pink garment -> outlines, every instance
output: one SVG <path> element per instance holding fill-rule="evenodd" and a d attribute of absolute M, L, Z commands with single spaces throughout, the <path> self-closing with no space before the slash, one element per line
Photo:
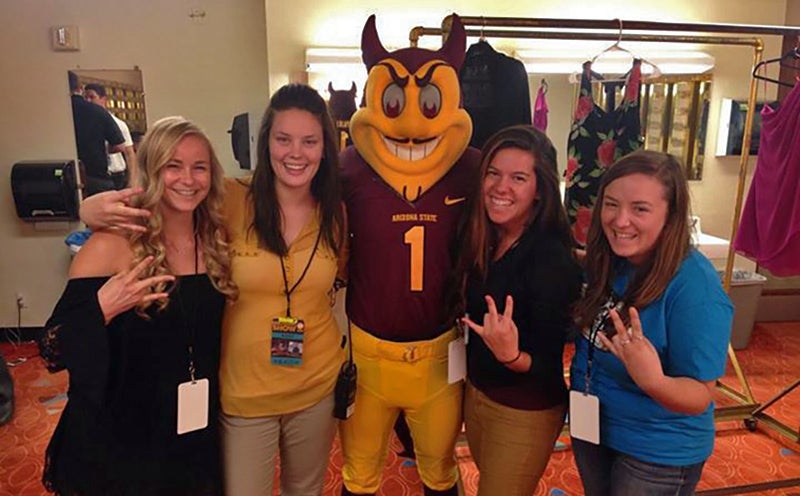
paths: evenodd
<path fill-rule="evenodd" d="M 734 244 L 736 250 L 751 258 L 778 277 L 800 275 L 800 84 L 796 84 L 777 111 L 765 106 L 762 111 L 762 124 L 758 160 Z"/>
<path fill-rule="evenodd" d="M 549 109 L 547 104 L 545 87 L 543 84 L 538 90 L 534 107 L 533 122 L 533 126 L 537 129 L 545 133 L 548 125 L 548 113 Z"/>

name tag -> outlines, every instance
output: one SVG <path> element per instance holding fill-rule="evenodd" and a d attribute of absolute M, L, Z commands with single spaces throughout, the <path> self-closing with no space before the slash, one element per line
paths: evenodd
<path fill-rule="evenodd" d="M 467 370 L 466 367 L 466 345 L 464 337 L 459 337 L 449 343 L 448 350 L 448 383 L 452 384 L 462 380 L 466 377 Z"/>
<path fill-rule="evenodd" d="M 199 380 L 182 383 L 178 385 L 177 431 L 178 435 L 206 428 L 208 424 L 209 384 L 208 379 L 197 379 Z"/>
<path fill-rule="evenodd" d="M 569 423 L 571 436 L 581 440 L 595 444 L 600 444 L 600 438 L 599 399 L 595 396 L 577 391 L 570 391 L 569 404 Z"/>

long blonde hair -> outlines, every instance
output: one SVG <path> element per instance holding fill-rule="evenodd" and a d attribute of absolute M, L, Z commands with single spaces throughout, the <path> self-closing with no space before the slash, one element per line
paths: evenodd
<path fill-rule="evenodd" d="M 196 236 L 201 250 L 207 273 L 215 288 L 231 300 L 238 296 L 238 289 L 231 279 L 231 250 L 228 233 L 224 226 L 222 211 L 224 188 L 224 172 L 209 140 L 205 133 L 195 124 L 180 116 L 160 118 L 147 132 L 141 143 L 137 154 L 140 171 L 136 185 L 144 190 L 134 201 L 135 206 L 149 210 L 152 214 L 146 221 L 147 232 L 132 234 L 130 244 L 134 255 L 131 267 L 148 256 L 154 256 L 154 262 L 147 267 L 144 277 L 171 274 L 166 258 L 166 249 L 163 237 L 163 220 L 160 207 L 165 188 L 161 171 L 171 159 L 179 143 L 187 136 L 195 136 L 203 140 L 208 148 L 211 160 L 211 184 L 209 193 L 193 212 Z M 136 309 L 142 315 L 152 302 L 140 304 Z M 160 310 L 167 306 L 169 300 L 160 300 L 156 304 Z M 152 288 L 156 292 L 164 291 L 167 285 L 163 283 Z"/>

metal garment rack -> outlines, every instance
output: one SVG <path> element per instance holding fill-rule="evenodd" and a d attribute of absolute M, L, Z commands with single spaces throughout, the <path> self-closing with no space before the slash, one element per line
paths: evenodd
<path fill-rule="evenodd" d="M 488 17 L 463 16 L 459 19 L 465 27 L 468 36 L 487 38 L 507 38 L 630 41 L 688 43 L 753 47 L 753 60 L 748 75 L 750 79 L 749 97 L 742 142 L 742 148 L 729 247 L 723 279 L 723 287 L 729 294 L 734 261 L 734 250 L 733 245 L 741 214 L 748 168 L 748 161 L 758 81 L 751 74 L 762 58 L 764 47 L 761 38 L 699 35 L 694 33 L 715 33 L 745 35 L 797 36 L 800 40 L 800 27 L 732 24 L 656 22 L 649 21 L 534 18 Z M 747 429 L 754 430 L 759 420 L 794 441 L 800 441 L 800 433 L 765 413 L 764 409 L 778 400 L 800 384 L 800 380 L 761 406 L 756 401 L 733 348 L 729 346 L 728 355 L 742 388 L 741 392 L 717 380 L 717 389 L 739 404 L 732 406 L 717 407 L 715 417 L 718 421 L 742 419 Z M 452 24 L 452 16 L 447 16 L 442 22 L 442 28 L 413 27 L 409 35 L 411 46 L 416 46 L 420 37 L 427 35 L 448 35 Z M 653 32 L 672 32 L 675 34 L 650 34 Z M 588 32 L 574 30 L 593 30 Z"/>

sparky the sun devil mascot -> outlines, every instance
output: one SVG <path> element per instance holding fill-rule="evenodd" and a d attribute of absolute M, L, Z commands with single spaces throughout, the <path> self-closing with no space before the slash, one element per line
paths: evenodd
<path fill-rule="evenodd" d="M 448 383 L 448 349 L 459 333 L 455 327 L 455 310 L 448 297 L 456 230 L 470 186 L 476 179 L 480 152 L 468 146 L 473 127 L 466 110 L 462 108 L 458 72 L 465 55 L 466 33 L 456 15 L 450 36 L 438 52 L 412 47 L 389 52 L 380 43 L 372 15 L 363 29 L 361 49 L 368 75 L 363 106 L 351 117 L 350 134 L 354 144 L 342 152 L 341 159 L 350 234 L 350 255 L 348 267 L 347 312 L 351 323 L 353 354 L 359 371 L 354 414 L 339 427 L 344 456 L 342 495 L 377 493 L 392 428 L 399 413 L 404 412 L 414 440 L 418 470 L 427 495 L 456 495 L 457 469 L 453 448 L 461 427 L 462 382 Z"/>

